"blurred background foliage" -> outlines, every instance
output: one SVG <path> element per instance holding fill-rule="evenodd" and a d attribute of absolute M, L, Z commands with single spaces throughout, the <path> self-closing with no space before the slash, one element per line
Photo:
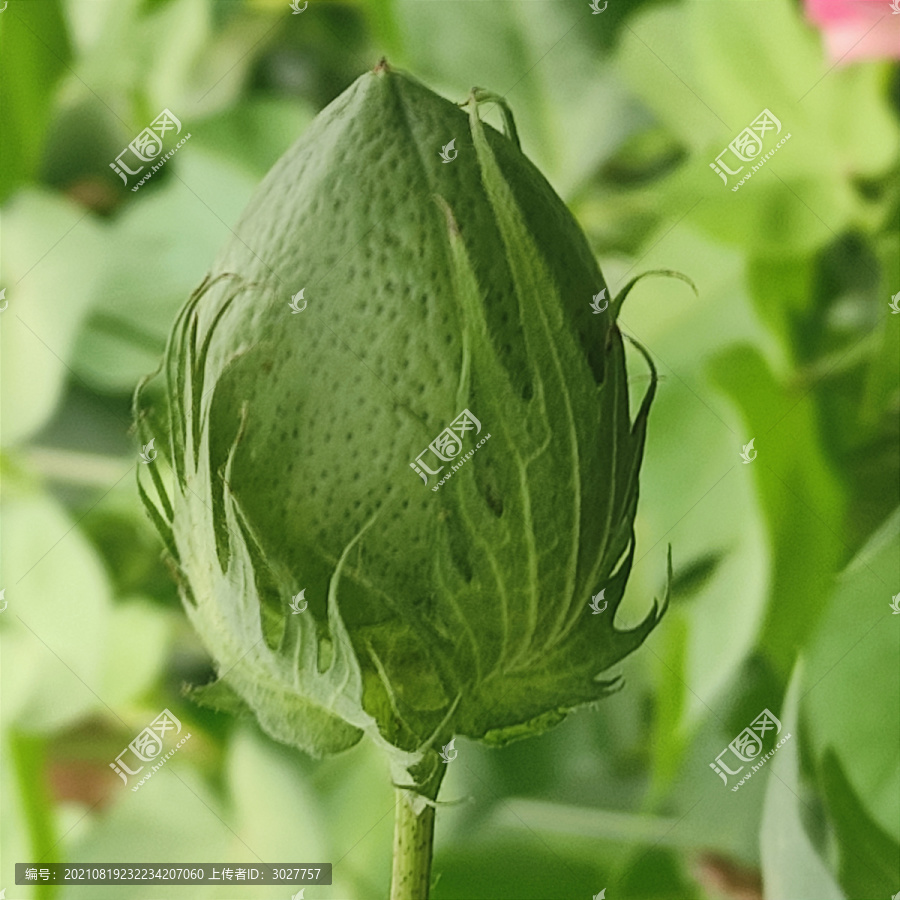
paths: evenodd
<path fill-rule="evenodd" d="M 586 898 L 606 887 L 609 900 L 712 898 L 791 900 L 888 897 L 900 888 L 900 647 L 889 603 L 900 587 L 900 323 L 887 304 L 900 287 L 900 139 L 897 65 L 878 59 L 835 65 L 798 1 L 611 0 L 600 17 L 584 2 L 312 1 L 303 16 L 292 16 L 286 0 L 12 0 L 0 18 L 0 283 L 9 305 L 0 318 L 3 520 L 2 709 L 0 886 L 12 897 L 88 897 L 90 889 L 14 887 L 14 861 L 334 862 L 334 887 L 307 889 L 308 897 L 371 898 L 386 895 L 393 802 L 388 771 L 365 744 L 338 758 L 315 763 L 267 740 L 253 724 L 204 711 L 185 699 L 182 686 L 210 680 L 210 663 L 183 615 L 155 533 L 138 505 L 129 398 L 137 380 L 157 366 L 174 314 L 198 282 L 263 174 L 321 109 L 383 55 L 455 101 L 475 84 L 504 94 L 514 109 L 524 147 L 581 221 L 614 293 L 638 271 L 673 267 L 695 281 L 697 296 L 676 280 L 644 279 L 631 294 L 619 323 L 650 350 L 662 376 L 643 475 L 636 564 L 621 618 L 636 621 L 662 587 L 668 543 L 677 569 L 672 609 L 646 646 L 622 666 L 625 689 L 541 738 L 493 751 L 463 741 L 445 784 L 437 835 L 435 898 Z M 165 706 L 194 734 L 162 777 L 131 794 L 108 767 L 122 746 Z M 708 767 L 719 751 L 766 706 L 793 736 L 762 774 L 733 794 Z M 166 106 L 193 137 L 151 182 L 131 194 L 109 167 L 122 148 Z M 793 137 L 753 180 L 732 193 L 708 167 L 721 149 L 766 106 Z M 287 897 L 285 887 L 191 889 L 196 898 Z M 117 898 L 180 896 L 184 889 L 122 886 Z M 738 453 L 752 437 L 759 458 L 744 466 Z M 636 364 L 635 391 L 647 385 Z"/>

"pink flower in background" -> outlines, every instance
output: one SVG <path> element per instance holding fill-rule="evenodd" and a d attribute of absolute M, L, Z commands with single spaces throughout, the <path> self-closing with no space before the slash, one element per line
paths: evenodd
<path fill-rule="evenodd" d="M 804 0 L 808 19 L 819 27 L 823 33 L 830 58 L 845 64 L 859 59 L 900 58 L 900 0 Z"/>

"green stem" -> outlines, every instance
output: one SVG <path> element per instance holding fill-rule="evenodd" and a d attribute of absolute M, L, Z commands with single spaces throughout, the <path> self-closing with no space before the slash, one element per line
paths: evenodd
<path fill-rule="evenodd" d="M 440 761 L 436 752 L 432 751 L 422 763 L 409 772 L 417 778 L 419 796 L 407 789 L 397 788 L 396 795 L 391 900 L 428 900 L 430 890 L 435 818 L 435 802 L 448 767 Z M 415 799 L 426 804 L 417 816 L 410 802 Z"/>
<path fill-rule="evenodd" d="M 46 742 L 44 738 L 31 736 L 13 729 L 8 733 L 8 743 L 21 805 L 29 840 L 30 863 L 55 862 L 59 859 L 48 859 L 56 849 L 58 843 L 53 822 L 52 804 L 46 782 L 45 764 L 46 760 Z M 41 896 L 50 900 L 59 895 L 59 885 L 48 884 L 43 887 Z"/>
<path fill-rule="evenodd" d="M 416 815 L 407 797 L 409 792 L 404 789 L 397 789 L 397 795 L 393 852 L 392 884 L 390 900 L 428 900 L 429 893 L 433 847 L 435 808 L 427 804 L 420 814 Z"/>

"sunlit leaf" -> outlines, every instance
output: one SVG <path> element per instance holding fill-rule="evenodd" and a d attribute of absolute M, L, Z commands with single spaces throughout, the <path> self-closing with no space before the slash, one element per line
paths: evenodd
<path fill-rule="evenodd" d="M 7 308 L 0 315 L 0 368 L 3 410 L 3 442 L 7 446 L 20 442 L 38 430 L 52 414 L 71 375 L 70 360 L 78 327 L 92 299 L 98 264 L 104 257 L 103 230 L 97 226 L 88 212 L 52 195 L 30 191 L 18 195 L 3 212 L 4 235 L 1 262 Z"/>
<path fill-rule="evenodd" d="M 110 637 L 112 607 L 108 582 L 97 555 L 65 512 L 47 495 L 22 489 L 13 491 L 6 483 L 3 502 L 5 599 L 9 606 L 2 615 L 4 664 L 4 723 L 29 731 L 48 731 L 70 725 L 88 712 L 107 711 L 103 694 L 106 640 Z"/>

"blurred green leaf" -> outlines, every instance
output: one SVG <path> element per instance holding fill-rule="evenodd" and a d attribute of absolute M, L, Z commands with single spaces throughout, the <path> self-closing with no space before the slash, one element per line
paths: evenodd
<path fill-rule="evenodd" d="M 192 738 L 148 781 L 134 793 L 110 770 L 109 777 L 116 785 L 116 803 L 101 816 L 87 818 L 80 808 L 72 819 L 67 836 L 70 858 L 84 864 L 116 861 L 186 863 L 206 861 L 253 864 L 266 852 L 266 848 L 249 848 L 238 840 L 228 823 L 230 816 L 221 799 L 215 796 L 200 771 L 190 760 L 193 742 L 201 739 L 183 719 L 183 733 L 192 732 Z M 247 886 L 199 885 L 192 887 L 191 895 L 199 900 L 241 900 L 247 896 Z M 157 900 L 161 895 L 161 887 L 150 884 L 117 884 L 116 895 L 124 900 Z M 84 900 L 83 885 L 67 885 L 61 894 L 62 900 Z"/>
<path fill-rule="evenodd" d="M 690 618 L 680 610 L 670 611 L 665 631 L 665 641 L 659 652 L 662 654 L 655 669 L 657 688 L 653 730 L 663 738 L 651 742 L 652 770 L 654 777 L 653 798 L 664 795 L 682 767 L 689 738 L 689 730 L 684 724 L 689 721 L 688 710 L 690 694 L 682 677 L 665 677 L 674 673 L 685 673 L 688 668 L 688 650 L 690 642 Z"/>
<path fill-rule="evenodd" d="M 71 4 L 75 33 L 79 36 L 78 81 L 72 95 L 79 101 L 91 93 L 101 96 L 120 120 L 122 145 L 126 144 L 163 109 L 167 108 L 184 121 L 187 109 L 196 115 L 197 89 L 211 73 L 200 68 L 200 56 L 211 35 L 210 4 L 204 0 L 175 0 L 154 8 L 140 0 L 118 0 L 114 3 Z"/>
<path fill-rule="evenodd" d="M 389 59 L 399 58 L 403 51 L 403 42 L 396 0 L 366 0 L 359 4 L 369 20 L 373 41 L 379 48 L 381 53 Z"/>
<path fill-rule="evenodd" d="M 190 131 L 198 119 L 235 101 L 257 53 L 265 46 L 260 43 L 273 28 L 268 17 L 246 15 L 239 4 L 218 4 L 205 0 L 176 0 L 153 4 L 138 0 L 117 0 L 113 2 L 78 2 L 69 4 L 68 10 L 78 51 L 76 73 L 69 99 L 74 105 L 98 96 L 119 124 L 119 147 L 123 147 L 163 109 L 168 107 Z M 217 27 L 220 7 L 232 13 Z"/>
<path fill-rule="evenodd" d="M 760 846 L 765 900 L 844 900 L 844 895 L 812 845 L 802 823 L 801 808 L 804 789 L 800 780 L 800 736 L 797 732 L 802 672 L 799 665 L 794 671 L 781 714 L 781 720 L 784 726 L 780 739 L 792 735 L 767 763 L 767 787 L 760 831 Z"/>
<path fill-rule="evenodd" d="M 124 193 L 124 186 L 109 166 L 122 151 L 121 124 L 109 108 L 93 94 L 83 101 L 64 107 L 54 119 L 48 131 L 41 162 L 40 177 L 44 183 L 68 194 L 98 213 L 106 212 L 114 207 Z"/>
<path fill-rule="evenodd" d="M 106 707 L 101 694 L 112 608 L 108 583 L 100 563 L 91 546 L 62 509 L 47 495 L 10 484 L 7 478 L 2 505 L 5 530 L 4 556 L 7 561 L 5 568 L 5 598 L 9 605 L 2 619 L 4 663 L 4 724 L 32 732 L 46 732 L 70 725 L 81 717 Z"/>
<path fill-rule="evenodd" d="M 858 232 L 829 243 L 814 257 L 766 255 L 750 261 L 748 279 L 755 305 L 781 343 L 782 353 L 799 368 L 792 378 L 795 391 L 809 392 L 828 438 L 822 450 L 832 466 L 844 473 L 848 489 L 847 542 L 855 548 L 900 503 L 900 458 L 895 450 L 900 443 L 900 333 L 881 304 L 890 293 L 889 280 L 900 262 L 896 247 L 878 259 L 871 241 Z"/>
<path fill-rule="evenodd" d="M 706 359 L 750 335 L 764 345 L 768 339 L 753 315 L 743 287 L 741 259 L 733 250 L 716 245 L 691 228 L 670 229 L 630 272 L 620 259 L 603 267 L 613 287 L 638 271 L 669 267 L 684 271 L 697 285 L 697 295 L 676 279 L 648 278 L 637 285 L 627 299 L 619 319 L 620 326 L 650 351 L 662 376 L 648 433 L 637 523 L 637 558 L 625 598 L 654 592 L 668 543 L 672 545 L 675 575 L 705 559 L 718 558 L 722 560 L 686 602 L 675 604 L 661 626 L 662 638 L 676 642 L 664 651 L 667 660 L 682 660 L 675 685 L 667 684 L 666 693 L 681 691 L 683 715 L 677 728 L 657 726 L 652 746 L 660 764 L 680 759 L 682 744 L 732 679 L 753 647 L 763 619 L 770 575 L 765 525 L 753 485 L 740 463 L 739 425 L 734 412 L 720 399 L 704 368 Z M 668 681 L 673 675 L 660 666 L 656 676 Z"/>
<path fill-rule="evenodd" d="M 21 780 L 22 760 L 13 753 L 10 746 L 13 740 L 21 740 L 21 735 L 13 736 L 4 719 L 3 751 L 0 755 L 0 794 L 3 798 L 3 814 L 0 818 L 0 841 L 5 855 L 12 859 L 26 860 L 32 858 L 33 845 L 37 836 L 35 824 L 29 823 L 28 816 L 35 811 L 30 807 L 42 794 L 44 786 Z M 29 898 L 36 897 L 37 888 L 32 886 L 17 886 L 18 897 Z M 8 877 L 9 863 L 4 866 L 4 883 L 9 884 L 14 880 Z M 46 815 L 48 809 L 46 805 L 39 813 Z"/>
<path fill-rule="evenodd" d="M 104 646 L 102 678 L 96 691 L 114 709 L 124 705 L 148 689 L 163 667 L 172 629 L 171 617 L 159 608 L 149 605 L 146 601 L 133 599 L 115 606 L 111 611 L 108 636 Z"/>
<path fill-rule="evenodd" d="M 768 524 L 774 570 L 766 621 L 759 643 L 783 675 L 790 670 L 796 654 L 822 614 L 822 596 L 830 590 L 831 580 L 846 552 L 841 534 L 834 529 L 843 521 L 844 499 L 841 485 L 826 463 L 820 444 L 813 405 L 807 395 L 799 395 L 778 383 L 759 351 L 748 345 L 737 346 L 716 356 L 709 365 L 712 377 L 742 410 L 747 423 L 746 437 L 737 443 L 745 444 L 753 437 L 757 458 L 748 466 L 737 469 L 755 478 Z"/>
<path fill-rule="evenodd" d="M 17 195 L 3 212 L 4 238 L 0 260 L 8 305 L 0 321 L 0 368 L 3 410 L 3 443 L 7 447 L 26 439 L 40 428 L 52 414 L 70 374 L 68 365 L 78 327 L 92 297 L 99 262 L 104 256 L 103 231 L 87 212 L 51 194 L 30 190 Z"/>
<path fill-rule="evenodd" d="M 99 392 L 131 392 L 139 379 L 158 367 L 170 326 L 182 304 L 200 281 L 230 231 L 230 227 L 253 192 L 254 181 L 243 168 L 202 152 L 191 140 L 179 150 L 176 174 L 154 192 L 152 182 L 135 195 L 136 199 L 119 214 L 107 243 L 106 265 L 97 272 L 98 282 L 91 314 L 79 336 L 72 364 L 78 375 Z"/>
<path fill-rule="evenodd" d="M 782 351 L 790 358 L 794 352 L 791 340 L 795 333 L 800 319 L 812 304 L 814 261 L 812 257 L 800 255 L 791 256 L 785 255 L 767 254 L 750 258 L 747 265 L 747 283 L 757 311 L 765 323 L 781 343 Z"/>
<path fill-rule="evenodd" d="M 573 194 L 630 133 L 648 121 L 642 110 L 636 108 L 593 40 L 590 30 L 605 27 L 590 15 L 589 6 L 552 2 L 466 4 L 465 40 L 448 40 L 446 36 L 459 33 L 459 9 L 452 4 L 424 3 L 419 0 L 396 0 L 397 13 L 404 36 L 405 56 L 400 63 L 450 100 L 463 101 L 475 85 L 504 95 L 515 115 L 524 150 L 563 197 Z M 598 111 L 585 116 L 585 109 Z"/>
<path fill-rule="evenodd" d="M 386 850 L 392 840 L 393 814 L 396 798 L 391 778 L 379 749 L 370 742 L 362 742 L 348 753 L 315 764 L 307 768 L 330 834 L 330 844 L 341 861 L 341 877 L 354 884 L 358 898 L 381 896 L 390 880 L 391 860 Z"/>
<path fill-rule="evenodd" d="M 686 564 L 678 575 L 674 579 L 672 587 L 673 599 L 685 599 L 698 592 L 712 576 L 723 559 L 724 554 L 709 553 L 701 556 Z"/>
<path fill-rule="evenodd" d="M 314 116 L 315 112 L 308 104 L 298 100 L 265 99 L 242 102 L 208 119 L 202 120 L 193 133 L 191 148 L 219 158 L 228 165 L 242 164 L 250 173 L 261 179 L 298 137 Z"/>
<path fill-rule="evenodd" d="M 489 824 L 490 829 L 501 829 L 521 833 L 532 830 L 539 832 L 566 835 L 573 839 L 641 844 L 684 849 L 699 849 L 718 845 L 718 835 L 715 825 L 704 815 L 680 821 L 666 817 L 604 809 L 596 809 L 550 802 L 526 800 L 513 797 L 498 805 Z"/>
<path fill-rule="evenodd" d="M 181 602 L 177 595 L 177 589 L 160 553 L 158 535 L 140 503 L 130 479 L 126 479 L 91 510 L 91 514 L 79 524 L 103 558 L 118 597 L 137 597 L 153 602 L 157 608 L 167 607 L 181 615 Z M 29 452 L 29 461 L 36 462 L 47 477 L 74 479 L 83 476 L 91 479 L 91 486 L 105 486 L 113 482 L 107 471 L 121 466 L 121 459 L 105 459 L 41 449 Z M 135 444 L 130 440 L 129 451 L 136 451 Z"/>
<path fill-rule="evenodd" d="M 823 790 L 827 798 L 832 825 L 835 831 L 840 854 L 840 880 L 850 897 L 888 897 L 897 885 L 898 872 L 900 872 L 900 845 L 871 819 L 857 797 L 836 755 L 827 750 L 823 760 Z"/>
<path fill-rule="evenodd" d="M 587 858 L 578 858 L 556 843 L 533 839 L 525 840 L 519 835 L 514 840 L 500 836 L 484 837 L 477 846 L 461 851 L 441 853 L 436 861 L 433 877 L 436 881 L 432 894 L 433 900 L 470 900 L 473 896 L 483 900 L 500 900 L 511 897 L 521 900 L 562 900 L 576 896 L 590 897 L 604 886 L 597 883 L 595 863 Z"/>
<path fill-rule="evenodd" d="M 890 602 L 900 583 L 900 509 L 876 533 L 839 578 L 812 646 L 805 672 L 804 708 L 810 723 L 811 745 L 819 756 L 831 748 L 857 796 L 869 814 L 895 841 L 900 840 L 900 758 L 897 753 L 897 736 L 900 731 L 900 656 L 896 632 L 900 617 L 893 617 Z M 873 715 L 872 703 L 877 703 L 877 715 Z"/>
<path fill-rule="evenodd" d="M 71 61 L 71 48 L 60 0 L 45 0 L 39 3 L 11 1 L 0 21 L 0 107 L 3 111 L 3 140 L 0 144 L 0 202 L 4 202 L 14 189 L 33 178 L 40 160 L 44 137 L 56 100 L 55 90 L 58 80 Z"/>
<path fill-rule="evenodd" d="M 622 45 L 621 64 L 631 84 L 656 115 L 693 152 L 690 162 L 668 180 L 662 202 L 669 218 L 689 211 L 690 220 L 721 240 L 756 249 L 783 253 L 818 247 L 852 224 L 877 222 L 876 211 L 864 202 L 854 183 L 855 177 L 885 175 L 900 146 L 900 130 L 879 90 L 883 73 L 874 65 L 827 68 L 817 36 L 802 20 L 799 5 L 788 0 L 767 3 L 715 4 L 671 4 L 636 17 Z M 737 178 L 726 186 L 709 167 L 721 150 L 766 107 L 782 122 L 781 137 L 792 136 L 738 192 L 731 192 Z"/>
<path fill-rule="evenodd" d="M 301 857 L 306 860 L 333 860 L 335 853 L 329 841 L 321 803 L 296 762 L 296 755 L 272 744 L 255 729 L 243 728 L 236 732 L 229 747 L 226 770 L 234 818 L 239 828 L 240 840 L 234 839 L 233 852 L 240 853 L 242 847 L 262 848 L 267 859 L 287 861 Z M 341 885 L 339 876 L 335 883 Z"/>

